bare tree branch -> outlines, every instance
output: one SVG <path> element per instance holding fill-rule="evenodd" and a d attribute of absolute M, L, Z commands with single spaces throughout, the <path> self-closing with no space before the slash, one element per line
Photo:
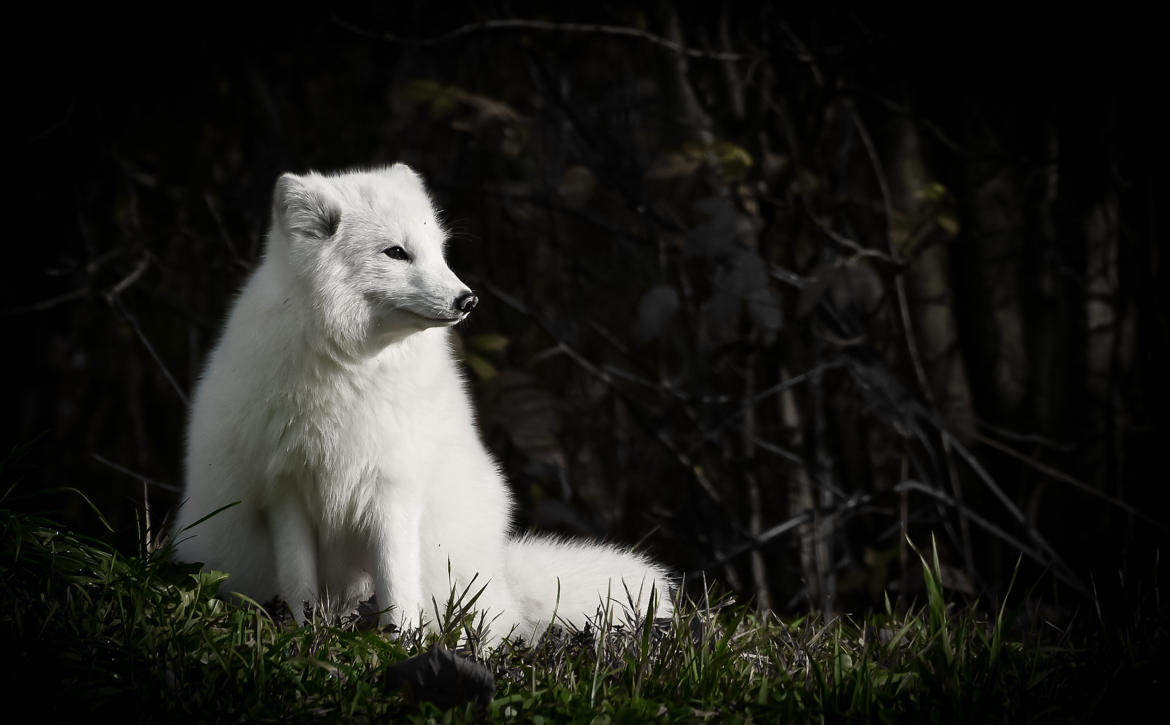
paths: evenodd
<path fill-rule="evenodd" d="M 1070 584 L 1084 594 L 1087 590 L 1071 568 L 1037 529 L 1030 525 L 1023 513 L 1007 496 L 989 473 L 978 460 L 959 440 L 943 429 L 939 429 L 944 439 L 949 441 L 959 455 L 994 494 L 1018 523 L 1025 528 L 1028 534 L 1044 551 L 1066 580 Z M 962 510 L 969 516 L 972 512 L 965 505 Z"/>
<path fill-rule="evenodd" d="M 96 453 L 91 453 L 92 458 L 102 464 L 110 468 L 142 482 L 169 492 L 176 493 L 182 493 L 182 487 L 178 485 L 162 482 L 132 470 L 120 464 L 114 462 Z"/>
<path fill-rule="evenodd" d="M 144 345 L 170 385 L 185 406 L 189 406 L 188 398 L 157 352 L 144 334 L 136 319 L 125 306 L 118 295 L 109 293 L 106 297 L 108 303 L 117 310 L 126 320 L 136 335 Z"/>
<path fill-rule="evenodd" d="M 606 384 L 616 394 L 621 395 L 616 379 L 606 370 L 596 365 L 574 348 L 563 341 L 555 332 L 547 322 L 527 308 L 524 304 L 492 283 L 485 280 L 483 284 L 492 294 L 513 309 L 536 321 L 556 343 L 557 348 L 583 369 Z M 660 426 L 652 426 L 655 437 L 694 478 L 707 495 L 716 503 L 723 507 L 724 501 L 712 482 L 690 456 L 680 448 Z"/>
<path fill-rule="evenodd" d="M 601 34 L 635 39 L 650 43 L 682 56 L 722 61 L 738 61 L 746 58 L 742 54 L 724 51 L 707 51 L 687 47 L 679 43 L 643 30 L 625 26 L 579 23 L 565 23 L 526 19 L 500 19 L 486 20 L 461 26 L 441 35 L 424 38 L 411 38 L 387 32 L 375 32 L 352 24 L 334 15 L 331 20 L 336 24 L 360 36 L 416 47 L 437 45 L 449 42 L 467 35 L 481 32 L 526 30 L 555 33 Z"/>
<path fill-rule="evenodd" d="M 1164 531 L 1170 531 L 1170 525 L 1149 515 L 1120 499 L 1104 492 L 1005 444 L 983 435 L 978 435 L 977 438 L 980 442 L 992 447 L 1020 461 L 1029 467 L 1053 479 L 1068 485 L 1083 493 L 1106 502 L 1115 507 Z"/>

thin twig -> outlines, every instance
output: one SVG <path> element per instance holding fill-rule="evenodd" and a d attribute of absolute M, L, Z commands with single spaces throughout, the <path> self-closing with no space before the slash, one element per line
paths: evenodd
<path fill-rule="evenodd" d="M 117 294 L 106 295 L 107 302 L 121 313 L 154 360 L 173 389 L 185 406 L 189 405 L 188 398 L 159 355 L 146 337 L 135 318 L 124 305 Z"/>
<path fill-rule="evenodd" d="M 723 565 L 747 551 L 760 548 L 771 541 L 813 520 L 816 515 L 823 515 L 822 521 L 830 521 L 843 516 L 854 510 L 871 502 L 875 498 L 873 494 L 857 493 L 830 509 L 809 508 L 780 523 L 768 528 L 744 543 L 738 544 L 727 551 L 720 554 L 718 558 L 703 568 L 712 569 Z"/>
<path fill-rule="evenodd" d="M 621 395 L 616 379 L 609 371 L 596 365 L 571 346 L 559 338 L 549 324 L 520 301 L 485 279 L 482 284 L 494 296 L 516 311 L 537 322 L 556 343 L 557 348 L 581 368 L 606 384 L 616 394 Z M 670 437 L 660 426 L 651 426 L 655 437 L 694 478 L 707 495 L 716 503 L 722 507 L 724 503 L 717 490 L 701 469 Z"/>
<path fill-rule="evenodd" d="M 679 55 L 696 58 L 724 61 L 737 61 L 745 58 L 739 53 L 706 51 L 691 48 L 646 31 L 625 26 L 579 23 L 563 23 L 526 19 L 505 19 L 487 20 L 464 25 L 441 35 L 422 38 L 411 38 L 387 32 L 375 32 L 352 24 L 334 15 L 331 20 L 339 26 L 364 37 L 383 40 L 397 44 L 417 47 L 443 44 L 467 35 L 487 31 L 533 30 L 541 32 L 595 34 L 608 35 L 637 39 L 659 46 Z"/>
<path fill-rule="evenodd" d="M 766 451 L 782 458 L 798 466 L 804 466 L 804 460 L 796 453 L 757 436 L 754 436 L 752 440 L 757 446 Z"/>
<path fill-rule="evenodd" d="M 792 30 L 789 24 L 785 22 L 780 22 L 780 28 L 793 44 L 795 48 L 795 58 L 808 66 L 814 81 L 818 87 L 825 87 L 825 77 L 816 61 L 816 57 L 808 48 L 798 35 Z"/>
<path fill-rule="evenodd" d="M 1015 458 L 1031 468 L 1054 479 L 1071 486 L 1081 492 L 1104 501 L 1112 505 L 1128 514 L 1136 517 L 1162 530 L 1170 530 L 1170 525 L 1152 517 L 1122 500 L 1097 489 L 1055 468 L 1041 462 L 1030 456 L 1007 445 L 982 434 L 976 433 L 976 439 L 985 444 Z"/>
<path fill-rule="evenodd" d="M 984 518 L 973 511 L 968 511 L 968 515 L 971 521 L 1031 559 L 1045 566 L 1050 564 L 1054 561 L 1044 557 L 1040 552 L 1033 549 L 992 522 Z M 944 492 L 915 480 L 905 480 L 895 485 L 893 489 L 896 493 L 918 492 L 926 494 L 944 504 L 953 508 L 967 508 Z M 1068 583 L 1077 584 L 1074 578 Z"/>
<path fill-rule="evenodd" d="M 798 289 L 802 289 L 810 283 L 808 279 L 792 271 L 775 264 L 770 264 L 768 272 L 771 277 L 782 283 L 787 284 Z"/>
<path fill-rule="evenodd" d="M 845 362 L 842 358 L 838 358 L 821 364 L 807 371 L 790 377 L 755 394 L 751 400 L 753 407 L 773 396 L 786 391 L 809 380 L 813 376 L 818 375 L 828 370 L 843 366 Z M 744 415 L 744 410 L 741 408 L 736 410 L 714 426 L 706 430 L 696 446 L 708 442 L 738 419 Z"/>
<path fill-rule="evenodd" d="M 984 428 L 1006 439 L 1022 443 L 1027 443 L 1045 447 L 1063 453 L 1069 453 L 1075 450 L 1077 446 L 1072 443 L 1061 443 L 1039 434 L 1018 432 L 999 426 L 994 425 L 985 420 L 977 419 L 976 423 L 980 428 Z"/>
<path fill-rule="evenodd" d="M 897 253 L 893 236 L 893 207 L 892 196 L 880 157 L 869 133 L 852 103 L 847 101 L 846 105 L 873 169 L 882 197 L 886 223 L 887 241 L 892 257 L 897 259 Z M 896 296 L 907 348 L 917 380 L 927 401 L 934 401 L 918 348 L 911 318 L 903 273 L 899 272 L 895 277 Z"/>
<path fill-rule="evenodd" d="M 55 133 L 59 130 L 68 126 L 75 112 L 77 104 L 77 95 L 71 96 L 67 107 L 57 120 L 29 137 L 25 142 L 29 148 Z"/>
<path fill-rule="evenodd" d="M 922 394 L 932 410 L 937 408 L 917 343 L 909 306 L 903 271 L 909 267 L 904 263 L 903 268 L 895 277 L 896 296 L 907 349 Z M 893 207 L 892 196 L 880 157 L 869 133 L 852 101 L 844 101 L 871 163 L 881 192 L 885 210 L 887 238 L 890 254 L 894 259 L 898 258 L 893 231 Z M 946 468 L 956 501 L 961 502 L 961 491 L 952 456 L 952 446 L 957 444 L 957 440 L 947 432 L 944 426 L 937 424 L 942 436 L 944 458 L 947 464 Z M 965 561 L 974 574 L 968 519 L 969 507 L 959 505 L 962 549 Z M 981 476 L 1006 505 L 1010 505 L 990 475 Z M 967 462 L 974 467 L 979 465 L 972 455 Z M 1056 561 L 1060 561 L 1055 552 L 1044 544 Z M 1039 537 L 1038 532 L 1030 531 L 1035 537 Z"/>
<path fill-rule="evenodd" d="M 728 551 L 720 552 L 715 560 L 703 567 L 704 570 L 720 567 L 753 548 L 758 548 L 769 541 L 780 536 L 809 522 L 812 518 L 812 509 L 800 513 L 793 517 L 762 532 L 754 540 L 738 544 Z"/>
<path fill-rule="evenodd" d="M 122 465 L 109 460 L 97 453 L 92 453 L 91 456 L 100 463 L 135 479 L 164 490 L 176 493 L 182 493 L 182 487 L 172 484 L 161 482 L 134 471 Z"/>
<path fill-rule="evenodd" d="M 122 279 L 106 291 L 105 295 L 108 300 L 119 295 L 137 281 L 146 270 L 149 265 L 149 257 L 143 255 L 137 262 L 132 270 Z"/>
<path fill-rule="evenodd" d="M 866 248 L 859 243 L 842 235 L 823 222 L 813 211 L 806 196 L 802 196 L 802 206 L 808 217 L 824 234 L 837 243 L 853 252 L 853 258 L 874 258 L 902 269 L 906 266 L 906 262 L 893 253 L 887 254 L 874 249 Z"/>
<path fill-rule="evenodd" d="M 7 315 L 15 315 L 30 312 L 42 312 L 65 303 L 84 297 L 90 292 L 90 287 L 82 287 L 63 294 L 33 303 L 14 307 L 7 308 L 0 314 Z"/>
<path fill-rule="evenodd" d="M 951 485 L 952 494 L 958 505 L 961 541 L 960 542 L 965 565 L 969 573 L 974 576 L 978 576 L 975 567 L 969 520 L 971 511 L 969 507 L 964 505 L 959 475 L 952 451 L 951 436 L 944 436 L 942 440 L 946 465 L 947 477 Z"/>
<path fill-rule="evenodd" d="M 210 193 L 206 193 L 202 196 L 206 206 L 216 225 L 220 238 L 227 250 L 233 263 L 244 269 L 250 268 L 248 262 L 241 257 L 224 221 L 214 197 Z"/>
<path fill-rule="evenodd" d="M 901 115 L 912 117 L 915 122 L 920 125 L 933 135 L 945 146 L 961 156 L 968 157 L 977 156 L 976 152 L 965 148 L 944 132 L 941 127 L 909 106 L 898 103 L 887 97 L 870 89 L 846 84 L 836 90 L 844 96 L 870 97 L 875 99 L 887 109 Z"/>
<path fill-rule="evenodd" d="M 1056 566 L 1065 570 L 1068 582 L 1084 594 L 1085 588 L 1073 573 L 1071 568 L 1039 532 L 1031 526 L 1022 511 L 1011 501 L 978 460 L 960 441 L 940 426 L 941 434 L 960 456 L 1001 502 L 1008 511 L 1026 530 L 1028 534 L 1045 552 Z M 964 507 L 968 514 L 973 513 Z"/>
<path fill-rule="evenodd" d="M 787 390 L 825 372 L 843 366 L 845 362 L 843 358 L 839 357 L 821 364 L 807 371 L 790 377 L 758 393 L 752 400 L 752 404 L 757 404 L 779 393 Z"/>

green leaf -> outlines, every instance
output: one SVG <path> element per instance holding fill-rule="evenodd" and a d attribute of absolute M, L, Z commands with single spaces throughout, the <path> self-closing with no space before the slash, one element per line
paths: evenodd
<path fill-rule="evenodd" d="M 497 369 L 493 364 L 483 357 L 475 353 L 469 353 L 466 357 L 466 363 L 472 370 L 478 379 L 485 381 L 492 379 L 497 375 Z"/>
<path fill-rule="evenodd" d="M 199 584 L 200 588 L 215 592 L 222 583 L 229 579 L 229 574 L 221 571 L 210 570 L 208 571 L 200 571 L 190 576 Z"/>
<path fill-rule="evenodd" d="M 501 334 L 495 333 L 486 333 L 471 337 L 469 342 L 472 347 L 484 352 L 500 352 L 506 349 L 510 343 L 510 339 Z"/>

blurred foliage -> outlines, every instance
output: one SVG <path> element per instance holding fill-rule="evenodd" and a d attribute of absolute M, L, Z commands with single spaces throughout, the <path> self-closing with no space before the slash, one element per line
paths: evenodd
<path fill-rule="evenodd" d="M 1075 17 L 1012 21 L 790 11 L 780 4 L 609 5 L 558 11 L 540 3 L 404 3 L 254 17 L 200 16 L 146 31 L 150 19 L 74 18 L 67 28 L 29 22 L 41 48 L 61 61 L 19 79 L 18 206 L 33 226 L 13 240 L 1 307 L 12 332 L 3 445 L 33 444 L 8 477 L 24 490 L 70 485 L 86 490 L 130 546 L 144 510 L 153 529 L 178 499 L 186 399 L 235 292 L 261 255 L 272 185 L 281 172 L 410 162 L 428 179 L 451 231 L 450 262 L 483 301 L 459 334 L 484 432 L 520 498 L 519 525 L 638 542 L 693 579 L 705 574 L 775 609 L 870 606 L 922 584 L 903 533 L 938 532 L 941 576 L 952 593 L 1001 593 L 1021 550 L 1025 576 L 1050 572 L 1052 602 L 1101 581 L 1153 575 L 1165 529 L 1166 492 L 1150 474 L 1166 441 L 1167 309 L 1151 148 L 1161 140 L 1147 111 L 1152 55 L 1113 24 Z M 62 504 L 71 523 L 95 524 L 74 496 Z"/>

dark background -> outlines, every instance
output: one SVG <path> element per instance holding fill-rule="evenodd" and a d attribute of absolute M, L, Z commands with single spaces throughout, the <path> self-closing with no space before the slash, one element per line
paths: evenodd
<path fill-rule="evenodd" d="M 450 264 L 481 296 L 480 308 L 458 331 L 485 438 L 501 460 L 519 499 L 519 525 L 638 543 L 694 581 L 704 576 L 776 610 L 853 610 L 915 595 L 917 565 L 902 533 L 924 546 L 936 535 L 947 585 L 956 596 L 1002 595 L 1020 554 L 1023 579 L 1054 612 L 1072 612 L 1085 595 L 1133 602 L 1153 587 L 1165 538 L 1168 350 L 1160 162 L 1165 157 L 1162 57 L 1149 17 L 789 11 L 785 4 L 602 4 L 552 11 L 540 3 L 449 3 L 439 12 L 413 2 L 248 15 L 226 6 L 162 15 L 34 12 L 9 24 L 7 114 L 15 144 L 3 284 L 5 449 L 20 449 L 3 470 L 8 506 L 48 511 L 68 525 L 98 533 L 97 516 L 65 486 L 83 490 L 113 525 L 118 545 L 134 552 L 178 500 L 185 404 L 231 300 L 261 252 L 272 186 L 281 171 L 334 170 L 406 160 L 426 177 L 451 229 Z"/>

